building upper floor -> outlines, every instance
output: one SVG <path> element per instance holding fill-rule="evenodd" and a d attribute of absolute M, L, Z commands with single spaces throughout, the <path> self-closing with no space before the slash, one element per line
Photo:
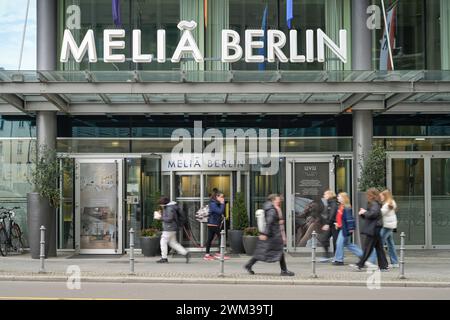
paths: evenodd
<path fill-rule="evenodd" d="M 352 25 L 352 0 L 347 0 L 96 0 L 58 0 L 58 50 L 61 49 L 64 30 L 69 29 L 78 45 L 82 42 L 88 30 L 93 31 L 98 58 L 97 63 L 90 63 L 86 56 L 80 64 L 71 57 L 67 63 L 59 63 L 58 69 L 67 71 L 74 70 L 108 71 L 123 70 L 280 70 L 352 70 L 352 46 L 359 46 L 352 42 L 352 32 L 361 27 L 370 29 L 372 47 L 365 54 L 370 55 L 373 70 L 392 70 L 390 58 L 391 51 L 394 70 L 448 70 L 450 66 L 450 2 L 437 0 L 384 0 L 384 11 L 381 0 L 370 0 L 365 14 L 363 27 Z M 246 63 L 244 57 L 233 63 L 222 63 L 222 33 L 224 29 L 236 31 L 244 42 L 246 30 L 279 30 L 287 34 L 287 44 L 281 49 L 288 58 L 290 51 L 289 30 L 297 30 L 297 51 L 301 53 L 307 51 L 308 44 L 306 30 L 322 29 L 331 40 L 340 45 L 339 30 L 346 30 L 347 48 L 347 63 L 343 62 L 327 48 L 325 63 L 318 62 L 317 56 L 310 62 L 298 63 L 290 62 L 267 62 L 267 32 L 259 40 L 266 44 L 265 48 L 255 49 L 253 53 L 264 55 L 265 63 Z M 178 47 L 182 32 L 176 27 L 181 20 L 194 21 L 198 24 L 192 34 L 204 59 L 201 63 L 193 61 L 192 56 L 184 55 L 180 62 L 175 63 L 168 59 L 164 62 L 138 63 L 133 62 L 133 30 L 141 30 L 141 53 L 156 54 L 158 49 L 158 30 L 165 30 L 165 49 L 169 58 Z M 114 51 L 125 55 L 125 63 L 104 63 L 104 29 L 123 29 L 126 35 L 123 39 L 126 48 Z M 389 37 L 385 36 L 388 27 Z"/>

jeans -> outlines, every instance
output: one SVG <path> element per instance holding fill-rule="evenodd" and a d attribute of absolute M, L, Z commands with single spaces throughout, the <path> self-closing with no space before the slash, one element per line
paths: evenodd
<path fill-rule="evenodd" d="M 380 232 L 380 236 L 382 240 L 383 245 L 387 243 L 389 257 L 390 257 L 391 264 L 398 264 L 398 259 L 393 238 L 393 230 L 391 229 L 386 228 L 382 228 Z M 376 260 L 376 254 L 375 250 L 373 250 L 369 259 L 370 262 L 375 264 Z"/>
<path fill-rule="evenodd" d="M 160 242 L 162 257 L 163 259 L 167 259 L 168 251 L 168 245 L 172 248 L 176 250 L 179 254 L 185 255 L 188 253 L 186 249 L 180 244 L 177 242 L 176 237 L 176 231 L 163 231 L 162 234 Z"/>
<path fill-rule="evenodd" d="M 210 248 L 215 236 L 217 236 L 219 240 L 220 238 L 220 227 L 218 226 L 208 226 L 208 239 L 206 245 L 206 254 L 210 254 Z"/>
<path fill-rule="evenodd" d="M 355 255 L 359 258 L 361 258 L 363 254 L 363 252 L 361 248 L 350 241 L 350 236 L 345 237 L 342 230 L 340 230 L 337 238 L 336 245 L 336 251 L 334 259 L 334 261 L 341 262 L 345 261 L 344 260 L 344 249 L 345 247 Z"/>

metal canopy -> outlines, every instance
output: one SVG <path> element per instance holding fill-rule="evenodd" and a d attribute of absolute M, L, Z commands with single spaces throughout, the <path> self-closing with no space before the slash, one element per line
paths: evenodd
<path fill-rule="evenodd" d="M 32 114 L 37 111 L 52 110 L 67 114 L 123 114 L 146 113 L 150 114 L 193 113 L 264 113 L 281 114 L 315 113 L 338 114 L 359 110 L 373 110 L 379 113 L 450 113 L 450 71 L 10 71 L 0 70 L 0 114 L 19 113 Z"/>

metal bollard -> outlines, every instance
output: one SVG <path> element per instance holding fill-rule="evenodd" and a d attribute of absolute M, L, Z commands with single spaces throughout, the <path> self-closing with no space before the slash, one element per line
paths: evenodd
<path fill-rule="evenodd" d="M 317 235 L 316 231 L 313 231 L 312 236 L 312 242 L 311 246 L 312 250 L 312 278 L 317 278 L 316 269 L 316 247 Z"/>
<path fill-rule="evenodd" d="M 45 268 L 45 232 L 46 228 L 42 225 L 40 228 L 40 266 L 39 273 L 46 273 Z"/>
<path fill-rule="evenodd" d="M 219 276 L 219 277 L 223 277 L 225 276 L 224 271 L 224 266 L 225 258 L 224 260 L 225 248 L 225 230 L 223 230 L 219 233 L 221 234 L 220 251 L 220 262 L 221 270 Z"/>
<path fill-rule="evenodd" d="M 135 273 L 134 268 L 134 259 L 135 261 L 134 254 L 134 246 L 135 248 L 134 239 L 134 231 L 132 227 L 129 232 L 130 234 L 130 253 L 129 257 L 130 265 L 130 270 L 129 274 L 132 275 L 136 274 Z"/>
<path fill-rule="evenodd" d="M 400 236 L 401 240 L 400 251 L 400 274 L 399 278 L 402 279 L 406 279 L 405 274 L 404 266 L 405 262 L 404 260 L 405 242 L 405 234 L 403 231 Z"/>

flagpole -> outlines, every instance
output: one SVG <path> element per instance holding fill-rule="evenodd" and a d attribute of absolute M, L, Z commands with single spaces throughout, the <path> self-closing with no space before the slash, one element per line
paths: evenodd
<path fill-rule="evenodd" d="M 392 69 L 392 71 L 394 71 L 394 67 L 392 50 L 390 40 L 390 34 L 388 28 L 386 12 L 384 2 L 384 0 L 381 0 L 382 6 L 383 14 L 385 25 L 385 29 L 388 46 L 389 55 Z"/>
<path fill-rule="evenodd" d="M 21 69 L 23 55 L 24 45 L 26 33 L 28 20 L 28 16 L 30 4 L 30 0 L 28 0 L 27 3 L 25 19 L 23 31 L 22 38 L 20 53 L 18 70 L 20 71 Z"/>

